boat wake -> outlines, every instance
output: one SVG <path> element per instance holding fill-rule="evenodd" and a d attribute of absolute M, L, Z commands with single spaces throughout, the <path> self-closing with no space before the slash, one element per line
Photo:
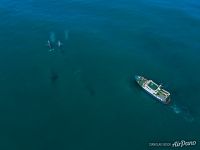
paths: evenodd
<path fill-rule="evenodd" d="M 193 115 L 189 109 L 190 108 L 188 108 L 184 106 L 179 105 L 175 103 L 171 105 L 170 108 L 174 113 L 182 117 L 187 121 L 190 122 L 194 122 L 194 120 L 195 120 Z"/>

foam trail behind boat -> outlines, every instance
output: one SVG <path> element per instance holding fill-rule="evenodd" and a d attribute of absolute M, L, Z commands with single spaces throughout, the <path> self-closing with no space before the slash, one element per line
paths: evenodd
<path fill-rule="evenodd" d="M 188 108 L 185 107 L 177 104 L 175 103 L 170 106 L 170 107 L 173 112 L 178 115 L 182 117 L 187 121 L 189 122 L 193 122 L 194 121 L 194 117 Z"/>
<path fill-rule="evenodd" d="M 51 42 L 55 42 L 56 40 L 55 33 L 54 32 L 50 32 L 50 37 L 49 37 Z"/>
<path fill-rule="evenodd" d="M 181 109 L 179 107 L 178 108 L 176 104 L 173 105 L 169 107 L 177 114 L 180 114 L 181 113 Z"/>

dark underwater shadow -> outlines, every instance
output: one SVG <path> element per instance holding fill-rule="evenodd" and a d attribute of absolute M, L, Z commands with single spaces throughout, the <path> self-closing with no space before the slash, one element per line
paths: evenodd
<path fill-rule="evenodd" d="M 90 96 L 95 96 L 96 95 L 96 91 L 95 91 L 94 87 L 89 84 L 85 83 L 85 88 L 88 92 Z"/>
<path fill-rule="evenodd" d="M 56 71 L 52 69 L 50 72 L 50 78 L 51 84 L 55 86 L 57 84 L 59 77 L 58 72 L 56 72 Z"/>

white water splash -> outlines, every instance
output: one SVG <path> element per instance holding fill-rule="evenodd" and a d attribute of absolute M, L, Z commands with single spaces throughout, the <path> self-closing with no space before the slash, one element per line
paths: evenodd
<path fill-rule="evenodd" d="M 172 110 L 177 114 L 180 114 L 181 113 L 181 109 L 179 107 L 178 108 L 176 104 L 173 105 L 169 107 L 173 109 Z"/>

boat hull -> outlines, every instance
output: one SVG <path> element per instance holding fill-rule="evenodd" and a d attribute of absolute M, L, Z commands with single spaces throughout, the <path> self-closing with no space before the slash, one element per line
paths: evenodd
<path fill-rule="evenodd" d="M 165 99 L 164 100 L 157 96 L 155 96 L 157 95 L 151 92 L 153 91 L 150 91 L 144 86 L 145 82 L 149 81 L 149 80 L 141 76 L 135 76 L 135 80 L 140 87 L 147 93 L 150 95 L 155 99 L 164 104 L 168 104 L 172 101 L 171 100 L 169 96 Z"/>

